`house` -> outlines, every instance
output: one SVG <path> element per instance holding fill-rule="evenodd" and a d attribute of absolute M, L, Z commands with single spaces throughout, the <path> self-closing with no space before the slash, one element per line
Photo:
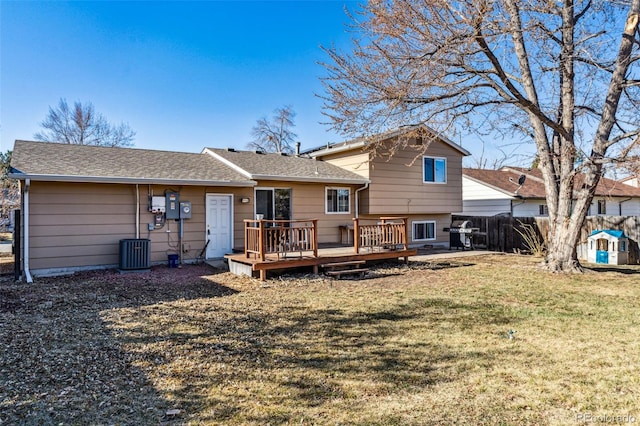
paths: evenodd
<path fill-rule="evenodd" d="M 640 187 L 640 183 L 637 175 L 634 174 L 621 179 L 618 181 L 620 182 L 627 185 L 635 187 Z"/>
<path fill-rule="evenodd" d="M 411 241 L 402 241 L 403 246 L 431 243 L 446 245 L 449 237 L 440 230 L 450 223 L 451 212 L 461 208 L 461 158 L 469 152 L 448 141 L 434 142 L 415 164 L 407 165 L 415 150 L 403 150 L 391 159 L 369 158 L 359 142 L 330 147 L 306 155 L 286 155 L 205 147 L 201 153 L 192 153 L 60 144 L 17 140 L 13 150 L 10 178 L 19 179 L 22 195 L 22 263 L 26 278 L 91 269 L 122 267 L 122 243 L 131 240 L 148 240 L 149 261 L 154 264 L 167 262 L 167 256 L 179 255 L 182 262 L 224 257 L 227 253 L 246 251 L 247 224 L 258 216 L 273 224 L 314 219 L 314 244 L 336 244 L 344 239 L 344 230 L 353 232 L 354 218 L 373 221 L 386 230 L 392 230 L 394 221 L 380 216 L 411 217 Z M 398 134 L 389 133 L 389 141 Z"/>
<path fill-rule="evenodd" d="M 444 137 L 435 135 L 430 128 L 422 126 L 408 126 L 380 135 L 374 140 L 364 138 L 325 146 L 306 151 L 307 155 L 353 172 L 368 180 L 369 184 L 357 191 L 357 217 L 374 219 L 380 216 L 395 215 L 408 217 L 409 244 L 413 246 L 435 245 L 448 247 L 450 234 L 443 229 L 451 224 L 451 213 L 462 210 L 462 159 L 470 154 L 467 150 Z M 375 149 L 371 149 L 371 144 L 376 144 Z"/>
<path fill-rule="evenodd" d="M 546 203 L 544 182 L 540 170 L 515 167 L 504 167 L 498 170 L 464 168 L 462 172 L 463 186 L 463 209 L 461 214 L 467 216 L 483 216 L 510 215 L 514 217 L 548 216 L 548 212 Z M 589 215 L 610 215 L 633 216 L 640 215 L 640 189 L 603 177 L 598 184 L 594 198 L 589 210 Z M 580 184 L 580 174 L 576 179 L 576 185 Z"/>
<path fill-rule="evenodd" d="M 254 218 L 257 209 L 272 208 L 272 214 L 281 214 L 286 202 L 292 217 L 313 215 L 327 233 L 321 236 L 322 241 L 336 241 L 338 233 L 337 224 L 349 220 L 355 207 L 350 195 L 368 182 L 361 176 L 315 159 L 208 149 L 199 154 L 123 148 L 113 148 L 24 141 L 16 141 L 13 152 L 10 177 L 20 180 L 22 195 L 23 259 L 25 274 L 48 275 L 86 269 L 118 267 L 119 261 L 119 241 L 125 239 L 149 239 L 151 248 L 150 258 L 152 263 L 165 262 L 169 253 L 179 253 L 185 263 L 200 258 L 220 258 L 234 250 L 241 250 L 244 244 L 244 220 Z M 180 203 L 189 203 L 189 219 L 180 220 L 176 209 Z M 346 199 L 335 200 L 334 187 L 346 189 Z M 256 164 L 284 164 L 278 168 L 269 166 L 270 173 L 264 173 Z M 239 162 L 240 166 L 222 160 L 226 153 Z M 335 202 L 339 205 L 340 217 L 334 215 Z"/>

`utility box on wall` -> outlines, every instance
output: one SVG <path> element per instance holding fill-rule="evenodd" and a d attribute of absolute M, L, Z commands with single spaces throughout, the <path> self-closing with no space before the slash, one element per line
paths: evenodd
<path fill-rule="evenodd" d="M 149 210 L 150 211 L 155 214 L 159 213 L 163 213 L 165 212 L 166 204 L 166 198 L 161 196 L 152 196 L 151 198 L 151 202 Z"/>
<path fill-rule="evenodd" d="M 191 202 L 189 201 L 179 202 L 180 206 L 180 218 L 183 219 L 191 219 L 191 209 L 192 211 Z"/>
<path fill-rule="evenodd" d="M 179 219 L 180 215 L 179 194 L 175 192 L 168 192 L 165 194 L 166 200 L 166 219 Z"/>

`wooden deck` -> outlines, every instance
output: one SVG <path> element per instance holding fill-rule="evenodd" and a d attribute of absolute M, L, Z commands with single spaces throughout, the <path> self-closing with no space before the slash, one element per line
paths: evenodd
<path fill-rule="evenodd" d="M 407 226 L 407 217 L 381 217 L 377 219 L 362 220 L 353 218 L 353 246 L 320 249 L 318 243 L 318 219 L 286 220 L 266 220 L 260 217 L 254 220 L 244 220 L 244 253 L 225 256 L 229 263 L 230 270 L 237 274 L 252 275 L 257 271 L 262 281 L 266 280 L 268 271 L 292 269 L 312 266 L 314 273 L 318 273 L 319 265 L 341 262 L 366 261 L 403 258 L 406 264 L 409 256 L 417 254 L 417 250 L 408 249 Z"/>
<path fill-rule="evenodd" d="M 293 269 L 305 267 L 313 267 L 314 273 L 318 273 L 319 265 L 340 262 L 348 262 L 360 260 L 365 261 L 373 261 L 402 258 L 406 264 L 409 256 L 417 255 L 417 249 L 401 249 L 393 250 L 378 248 L 373 248 L 365 252 L 355 253 L 352 246 L 340 247 L 319 248 L 316 256 L 311 252 L 292 252 L 282 255 L 271 254 L 266 256 L 264 261 L 258 258 L 248 258 L 242 253 L 234 254 L 225 256 L 232 271 L 236 270 L 253 276 L 253 272 L 258 272 L 261 280 L 266 280 L 268 271 Z"/>

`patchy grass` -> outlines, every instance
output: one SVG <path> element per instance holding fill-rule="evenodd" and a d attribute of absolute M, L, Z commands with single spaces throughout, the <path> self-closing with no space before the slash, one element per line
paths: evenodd
<path fill-rule="evenodd" d="M 378 268 L 368 280 L 338 281 L 303 275 L 271 280 L 265 284 L 198 266 L 176 269 L 156 268 L 149 274 L 86 273 L 72 277 L 40 280 L 32 286 L 7 284 L 0 285 L 0 423 L 41 424 L 222 424 L 579 424 L 601 420 L 640 419 L 640 305 L 639 268 L 599 268 L 581 275 L 562 275 L 540 272 L 533 257 L 509 255 L 465 258 L 466 264 L 414 264 L 411 268 L 391 266 Z"/>

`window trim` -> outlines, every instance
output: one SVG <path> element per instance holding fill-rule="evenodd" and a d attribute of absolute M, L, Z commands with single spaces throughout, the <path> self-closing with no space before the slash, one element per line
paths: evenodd
<path fill-rule="evenodd" d="M 433 241 L 437 240 L 437 225 L 435 220 L 415 220 L 417 221 L 412 221 L 411 227 L 412 233 L 412 241 Z M 433 229 L 434 237 L 432 238 L 428 238 L 420 239 L 416 238 L 416 230 L 415 225 L 418 224 L 431 224 L 429 223 L 433 224 Z"/>
<path fill-rule="evenodd" d="M 447 157 L 426 156 L 426 155 L 422 157 L 422 166 L 423 184 L 447 184 L 447 173 L 448 175 L 447 166 Z M 433 171 L 434 181 L 427 181 L 426 179 L 425 166 L 425 162 L 426 158 L 434 160 L 434 167 Z M 439 181 L 435 180 L 436 178 L 436 162 L 441 159 L 444 163 L 444 181 Z"/>
<path fill-rule="evenodd" d="M 351 214 L 351 199 L 352 201 L 351 192 L 351 187 L 325 187 L 325 195 L 324 199 L 325 203 L 325 214 L 331 215 L 344 214 Z M 328 192 L 331 190 L 335 190 L 337 191 L 344 190 L 348 191 L 348 200 L 347 207 L 348 207 L 347 211 L 329 211 L 329 207 Z M 338 194 L 335 195 L 338 196 Z M 338 207 L 339 209 L 339 204 Z"/>

